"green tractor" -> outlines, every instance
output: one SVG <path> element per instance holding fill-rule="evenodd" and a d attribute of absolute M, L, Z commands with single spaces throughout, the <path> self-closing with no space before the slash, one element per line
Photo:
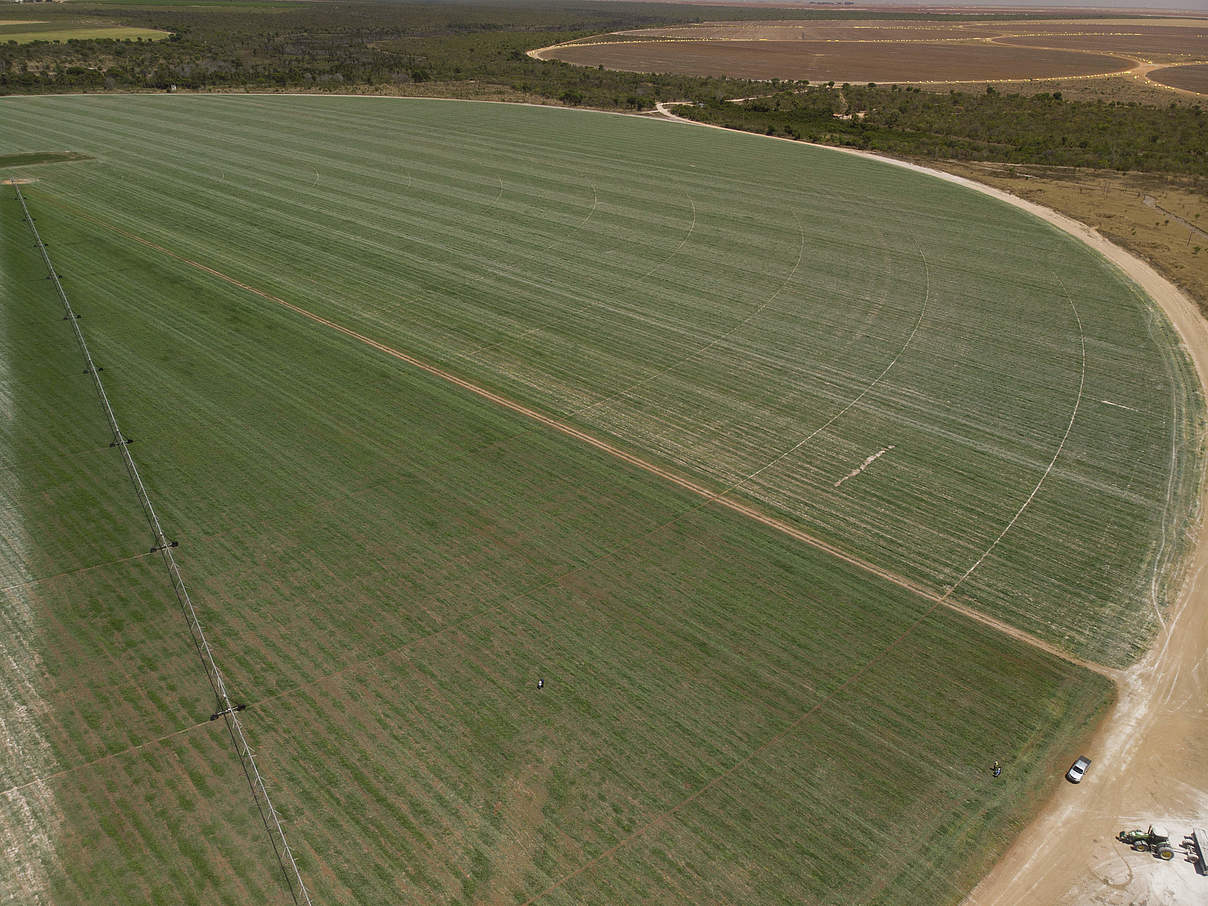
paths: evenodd
<path fill-rule="evenodd" d="M 1118 835 L 1119 840 L 1140 852 L 1151 852 L 1164 861 L 1169 861 L 1174 857 L 1174 852 L 1170 844 L 1169 834 L 1163 829 L 1150 825 L 1148 830 L 1135 829 L 1127 831 L 1121 831 Z"/>

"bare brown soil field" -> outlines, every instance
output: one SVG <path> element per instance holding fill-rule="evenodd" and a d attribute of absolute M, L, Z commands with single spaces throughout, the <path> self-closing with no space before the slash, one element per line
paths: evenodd
<path fill-rule="evenodd" d="M 959 82 L 1105 77 L 1156 62 L 1185 62 L 1208 57 L 1208 19 L 1120 19 L 953 23 L 882 20 L 834 20 L 706 23 L 697 25 L 641 29 L 596 36 L 532 52 L 535 57 L 613 69 L 768 79 L 904 82 Z"/>
<path fill-rule="evenodd" d="M 1033 36 L 1040 37 L 1085 35 L 1089 39 L 1107 36 L 1165 36 L 1172 43 L 1193 40 L 1190 36 L 1208 32 L 1208 19 L 1170 19 L 1157 26 L 1154 19 L 1118 19 L 1020 20 L 1012 22 L 904 22 L 900 20 L 787 20 L 760 22 L 714 22 L 672 27 L 638 29 L 616 34 L 631 37 L 674 37 L 713 40 L 726 39 L 749 40 L 926 41 L 961 40 Z"/>
<path fill-rule="evenodd" d="M 1208 63 L 1191 65 L 1171 67 L 1153 71 L 1148 74 L 1148 78 L 1152 81 L 1178 89 L 1204 94 L 1208 94 Z"/>
<path fill-rule="evenodd" d="M 1135 55 L 1143 54 L 1150 59 L 1160 58 L 1164 61 L 1176 61 L 1189 57 L 1200 59 L 1208 57 L 1208 27 L 1202 30 L 1182 29 L 1155 29 L 1144 33 L 1117 32 L 1050 34 L 1037 34 L 1003 37 L 994 39 L 997 44 L 1015 46 L 1036 46 L 1042 43 L 1050 47 Z"/>
<path fill-rule="evenodd" d="M 1099 75 L 1127 70 L 1130 63 L 1114 57 L 1057 50 L 1001 47 L 983 44 L 863 43 L 731 41 L 719 42 L 640 42 L 560 47 L 555 57 L 566 62 L 623 70 L 762 79 L 861 81 L 911 81 L 923 78 L 947 80 L 992 80 Z"/>

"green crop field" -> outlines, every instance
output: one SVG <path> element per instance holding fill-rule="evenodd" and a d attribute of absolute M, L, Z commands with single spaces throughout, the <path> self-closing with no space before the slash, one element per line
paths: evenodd
<path fill-rule="evenodd" d="M 77 152 L 32 152 L 0 156 L 0 169 L 30 166 L 45 163 L 57 163 L 88 159 L 88 156 Z"/>
<path fill-rule="evenodd" d="M 120 25 L 97 20 L 80 20 L 35 21 L 5 20 L 0 23 L 0 43 L 8 42 L 27 43 L 38 41 L 63 42 L 74 40 L 115 40 L 124 41 L 161 40 L 169 37 L 171 33 L 164 30 Z"/>
<path fill-rule="evenodd" d="M 315 903 L 958 902 L 1044 797 L 1114 694 L 1107 678 L 960 615 L 930 599 L 397 357 L 411 356 L 791 525 L 876 568 L 1026 630 L 1079 656 L 1118 665 L 1146 646 L 1192 516 L 1202 425 L 1194 377 L 1166 321 L 1102 260 L 1027 215 L 919 174 L 759 137 L 564 110 L 364 98 L 136 96 L 4 99 L 0 157 L 66 148 L 94 159 L 4 171 L 37 180 L 22 187 L 91 347 L 212 640 Z M 0 199 L 0 346 L 4 714 L 0 843 L 22 856 L 0 868 L 0 902 L 286 902 L 287 894 L 184 625 L 71 335 L 10 187 Z"/>

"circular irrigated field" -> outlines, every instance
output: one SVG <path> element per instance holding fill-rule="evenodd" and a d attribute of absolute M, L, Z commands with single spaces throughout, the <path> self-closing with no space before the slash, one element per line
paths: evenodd
<path fill-rule="evenodd" d="M 90 158 L 12 169 L 54 261 L 170 537 L 258 759 L 315 903 L 612 903 L 959 902 L 1045 797 L 1114 695 L 1096 664 L 1125 664 L 1151 640 L 1197 487 L 1199 386 L 1167 320 L 1117 270 L 1072 238 L 1013 207 L 928 175 L 805 145 L 641 118 L 505 105 L 341 97 L 141 95 L 2 99 L 0 156 L 67 148 Z M 3 894 L 18 902 L 120 902 L 132 889 L 159 900 L 289 901 L 200 665 L 126 475 L 45 265 L 9 186 L 0 214 L 0 442 L 8 497 L 0 576 L 7 606 L 0 656 L 11 757 L 0 765 Z"/>
<path fill-rule="evenodd" d="M 1193 64 L 1191 65 L 1172 67 L 1151 71 L 1147 76 L 1152 80 L 1171 87 L 1208 95 L 1208 64 Z"/>
<path fill-rule="evenodd" d="M 1136 54 L 1148 60 L 1186 60 L 1208 56 L 1208 22 L 1197 20 L 1120 20 L 1047 20 L 986 23 L 826 20 L 710 23 L 629 31 L 588 38 L 538 51 L 541 58 L 623 70 L 766 79 L 866 82 L 946 82 L 1096 77 L 1126 71 L 1137 64 Z"/>

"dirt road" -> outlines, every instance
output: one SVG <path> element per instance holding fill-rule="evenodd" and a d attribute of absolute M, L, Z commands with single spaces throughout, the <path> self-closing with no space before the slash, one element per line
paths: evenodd
<path fill-rule="evenodd" d="M 1053 796 L 1033 822 L 965 901 L 970 906 L 1014 906 L 1018 904 L 1208 904 L 1208 877 L 1197 875 L 1192 865 L 1178 858 L 1170 863 L 1128 849 L 1113 839 L 1118 829 L 1155 822 L 1166 823 L 1176 843 L 1195 825 L 1208 825 L 1208 574 L 1208 536 L 1201 524 L 1179 597 L 1166 615 L 1166 625 L 1148 656 L 1118 677 L 1120 698 L 1086 753 L 1094 760 L 1085 780 L 1077 786 L 1055 779 Z M 1008 202 L 1046 220 L 1088 244 L 1118 266 L 1162 308 L 1184 340 L 1208 395 L 1208 325 L 1192 301 L 1148 264 L 1069 217 L 991 187 L 936 170 L 851 149 L 831 149 L 922 171 Z M 686 123 L 664 105 L 658 104 L 659 114 Z M 1208 499 L 1207 482 L 1200 513 Z"/>

